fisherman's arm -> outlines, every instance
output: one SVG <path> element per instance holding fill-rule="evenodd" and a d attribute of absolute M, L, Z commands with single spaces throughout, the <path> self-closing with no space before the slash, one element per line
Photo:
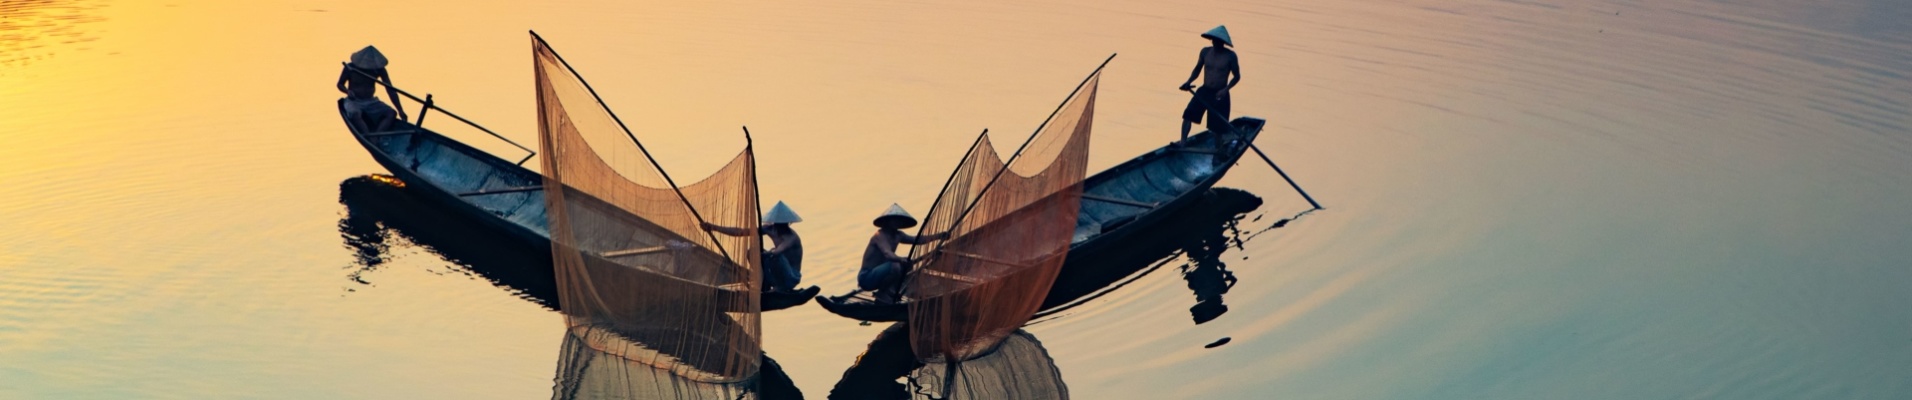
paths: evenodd
<path fill-rule="evenodd" d="M 1236 58 L 1235 56 L 1231 63 L 1230 70 L 1232 77 L 1228 84 L 1222 91 L 1224 94 L 1238 84 L 1242 77 L 1240 71 L 1238 53 Z"/>
<path fill-rule="evenodd" d="M 888 240 L 884 240 L 879 237 L 874 239 L 881 253 L 889 260 L 896 262 L 900 265 L 907 267 L 911 261 L 908 258 L 896 255 L 895 245 Z"/>
<path fill-rule="evenodd" d="M 789 249 L 799 245 L 801 240 L 800 237 L 792 236 L 787 240 L 783 240 L 779 239 L 773 248 L 767 251 L 774 254 L 782 254 Z"/>
<path fill-rule="evenodd" d="M 1192 71 L 1190 76 L 1181 87 L 1181 90 L 1189 90 L 1193 88 L 1193 83 L 1199 76 L 1205 64 L 1208 48 L 1204 48 L 1198 55 L 1198 61 Z"/>
<path fill-rule="evenodd" d="M 949 237 L 949 232 L 943 232 L 941 233 L 932 234 L 920 236 L 902 235 L 902 241 L 912 244 L 923 244 L 938 240 L 942 240 Z"/>
<path fill-rule="evenodd" d="M 409 119 L 401 104 L 401 100 L 397 90 L 393 84 L 388 71 L 381 73 L 378 77 L 385 85 L 388 93 L 388 97 L 392 106 L 396 112 L 399 120 L 407 120 Z"/>
<path fill-rule="evenodd" d="M 729 227 L 716 225 L 706 222 L 700 223 L 703 229 L 719 233 L 730 236 L 742 237 L 751 234 L 748 230 L 741 228 Z"/>
<path fill-rule="evenodd" d="M 353 73 L 349 67 L 343 68 L 336 84 L 337 89 L 342 93 L 349 94 L 348 88 L 346 86 L 347 81 L 350 74 Z"/>

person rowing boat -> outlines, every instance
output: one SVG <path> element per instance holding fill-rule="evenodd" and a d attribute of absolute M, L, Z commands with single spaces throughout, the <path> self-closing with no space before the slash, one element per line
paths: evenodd
<path fill-rule="evenodd" d="M 897 246 L 902 243 L 918 245 L 949 238 L 948 232 L 917 236 L 906 234 L 900 230 L 916 226 L 919 222 L 899 205 L 894 203 L 881 215 L 872 222 L 878 229 L 870 239 L 863 256 L 861 267 L 856 277 L 860 291 L 874 291 L 874 297 L 878 302 L 891 303 L 899 300 L 899 287 L 915 261 L 896 254 Z"/>
<path fill-rule="evenodd" d="M 762 252 L 763 280 L 766 291 L 794 291 L 800 281 L 803 250 L 801 239 L 789 224 L 803 221 L 792 209 L 780 200 L 762 216 L 762 224 L 755 234 L 768 236 L 775 246 Z M 703 228 L 721 234 L 740 237 L 752 234 L 748 229 L 720 226 L 703 222 Z"/>
<path fill-rule="evenodd" d="M 386 131 L 393 127 L 393 123 L 408 119 L 401 107 L 397 107 L 399 100 L 397 89 L 392 86 L 392 80 L 386 69 L 389 60 L 376 48 L 369 45 L 351 55 L 349 63 L 343 68 L 336 84 L 337 89 L 346 95 L 344 111 L 347 118 L 356 118 L 374 131 Z M 384 104 L 375 96 L 376 88 L 380 82 L 387 86 L 387 95 L 392 101 L 391 105 Z"/>
<path fill-rule="evenodd" d="M 1187 140 L 1193 123 L 1202 121 L 1206 115 L 1205 127 L 1219 134 L 1228 131 L 1231 102 L 1230 90 L 1241 80 L 1239 61 L 1236 53 L 1230 49 L 1232 41 L 1225 26 L 1218 26 L 1200 35 L 1211 40 L 1211 46 L 1202 49 L 1196 65 L 1187 81 L 1181 85 L 1180 90 L 1193 92 L 1194 96 L 1187 104 L 1182 115 L 1181 140 L 1178 144 Z M 1203 83 L 1198 89 L 1192 84 L 1198 76 L 1203 78 Z M 1226 141 L 1215 141 L 1219 145 Z"/>

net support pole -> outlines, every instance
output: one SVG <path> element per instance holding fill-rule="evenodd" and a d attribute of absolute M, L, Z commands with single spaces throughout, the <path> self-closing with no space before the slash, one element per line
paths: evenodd
<path fill-rule="evenodd" d="M 1004 168 L 995 174 L 991 178 L 975 196 L 976 200 L 972 200 L 957 217 L 951 225 L 952 229 L 960 224 L 973 209 L 979 199 L 992 188 L 994 184 L 1002 175 L 1010 170 L 1011 166 L 1033 140 L 1053 119 L 1060 111 L 1070 103 L 1087 83 L 1095 78 L 1117 54 L 1112 54 L 1079 83 L 1075 88 L 1037 128 L 1004 163 Z"/>
<path fill-rule="evenodd" d="M 754 208 L 750 211 L 759 218 L 761 228 L 761 218 L 764 214 L 761 202 L 761 188 L 758 181 L 757 174 L 757 168 L 754 150 L 754 141 L 746 124 L 742 128 L 746 142 L 745 152 L 748 154 L 750 165 L 750 173 L 752 193 L 753 198 L 751 203 Z M 761 278 L 762 274 L 758 274 L 759 278 L 759 285 L 762 285 Z M 762 269 L 762 262 L 760 258 L 759 263 L 759 268 Z M 751 254 L 741 255 L 748 258 Z M 760 250 L 761 251 L 761 242 L 759 242 Z M 757 255 L 761 258 L 761 253 Z"/>
<path fill-rule="evenodd" d="M 949 399 L 953 393 L 954 382 L 957 365 L 954 355 L 946 354 L 945 367 L 945 373 L 943 378 L 942 399 Z"/>
<path fill-rule="evenodd" d="M 959 163 L 946 180 L 945 185 L 938 191 L 939 196 L 928 211 L 924 214 L 926 219 L 936 211 L 937 203 L 942 202 L 941 194 L 946 192 L 956 176 L 961 170 L 963 165 Z M 966 151 L 965 156 L 976 151 L 977 147 L 982 143 L 983 138 L 987 137 L 989 131 L 986 127 L 972 143 L 972 146 Z M 926 223 L 917 230 L 918 237 L 922 235 L 924 229 L 928 229 Z M 914 251 L 916 244 L 912 244 L 912 252 Z"/>
<path fill-rule="evenodd" d="M 604 102 L 601 97 L 587 81 L 540 36 L 534 31 L 529 32 L 538 45 L 550 53 L 580 83 L 599 105 L 613 120 L 639 150 L 672 188 L 677 195 L 700 225 L 707 222 L 701 215 L 661 166 L 621 120 Z M 728 259 L 727 250 L 711 231 L 704 230 L 714 246 Z"/>

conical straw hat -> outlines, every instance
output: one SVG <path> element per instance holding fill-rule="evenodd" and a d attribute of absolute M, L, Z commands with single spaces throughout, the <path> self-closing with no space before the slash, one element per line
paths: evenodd
<path fill-rule="evenodd" d="M 873 221 L 874 225 L 885 228 L 900 229 L 904 229 L 916 226 L 918 221 L 905 210 L 900 205 L 893 203 L 885 212 Z"/>
<path fill-rule="evenodd" d="M 369 45 L 364 48 L 352 54 L 350 63 L 353 67 L 361 69 L 382 69 L 386 67 L 388 63 L 387 59 L 379 50 Z"/>
<path fill-rule="evenodd" d="M 1203 38 L 1219 39 L 1227 45 L 1232 47 L 1233 44 L 1225 25 L 1218 25 L 1218 26 L 1208 31 L 1201 35 Z"/>
<path fill-rule="evenodd" d="M 784 202 L 779 201 L 768 211 L 763 215 L 763 224 L 784 224 L 802 222 L 802 219 L 789 207 Z"/>

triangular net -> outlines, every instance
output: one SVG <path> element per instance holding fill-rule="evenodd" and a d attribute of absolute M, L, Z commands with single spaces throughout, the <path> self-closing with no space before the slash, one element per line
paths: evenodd
<path fill-rule="evenodd" d="M 753 154 L 748 146 L 725 166 L 701 181 L 678 187 L 566 63 L 534 34 L 533 43 L 543 173 L 558 295 L 569 333 L 594 349 L 704 382 L 737 382 L 756 374 L 760 355 L 759 236 L 718 236 L 701 229 L 700 221 L 755 232 L 759 225 Z"/>
<path fill-rule="evenodd" d="M 1029 320 L 1045 297 L 1068 252 L 1079 209 L 1099 75 L 1099 68 L 1005 164 L 997 155 L 985 132 L 969 150 L 924 220 L 921 234 L 950 233 L 949 239 L 913 247 L 911 257 L 925 260 L 913 271 L 904 294 L 908 297 L 913 351 L 924 362 L 967 359 L 981 353 Z"/>

